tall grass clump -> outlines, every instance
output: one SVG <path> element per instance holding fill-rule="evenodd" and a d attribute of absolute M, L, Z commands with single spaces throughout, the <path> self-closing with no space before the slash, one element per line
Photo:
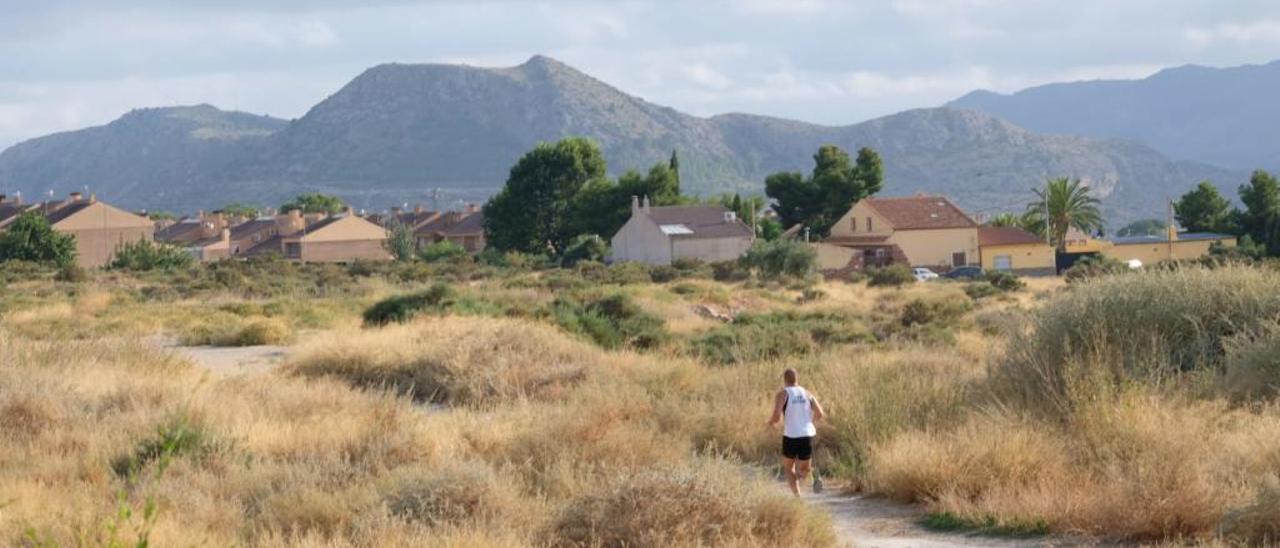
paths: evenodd
<path fill-rule="evenodd" d="M 807 355 L 832 345 L 872 341 L 873 337 L 863 322 L 851 316 L 835 312 L 822 312 L 804 313 L 787 311 L 774 313 L 740 315 L 729 324 L 693 338 L 689 345 L 692 354 L 714 364 L 731 364 L 776 359 L 789 356 Z"/>
<path fill-rule="evenodd" d="M 626 348 L 647 349 L 657 348 L 670 339 L 662 320 L 643 310 L 625 294 L 616 293 L 597 297 L 561 297 L 551 304 L 551 313 L 555 323 L 568 332 L 584 336 L 603 348 L 610 349 Z"/>
<path fill-rule="evenodd" d="M 1012 351 L 995 373 L 1014 396 L 1037 407 L 1041 401 L 1071 408 L 1076 400 L 1097 396 L 1099 390 L 1114 390 L 1128 383 L 1150 384 L 1179 383 L 1197 378 L 1210 379 L 1223 371 L 1228 342 L 1240 334 L 1261 333 L 1280 313 L 1280 273 L 1250 267 L 1228 267 L 1212 270 L 1197 268 L 1151 271 L 1131 275 L 1100 278 L 1082 283 L 1053 299 L 1033 319 L 1029 333 L 1010 344 Z"/>

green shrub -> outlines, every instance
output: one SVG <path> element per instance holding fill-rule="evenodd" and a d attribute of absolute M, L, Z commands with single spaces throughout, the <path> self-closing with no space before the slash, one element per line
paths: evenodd
<path fill-rule="evenodd" d="M 89 274 L 87 270 L 78 265 L 71 263 L 61 267 L 55 275 L 55 280 L 60 281 L 74 283 L 81 283 L 89 280 Z"/>
<path fill-rule="evenodd" d="M 1063 276 L 1068 283 L 1078 283 L 1105 276 L 1128 273 L 1132 271 L 1127 264 L 1116 259 L 1102 255 L 1091 255 L 1080 258 Z"/>
<path fill-rule="evenodd" d="M 825 291 L 815 288 L 804 288 L 798 300 L 800 304 L 814 302 L 825 299 L 827 295 Z"/>
<path fill-rule="evenodd" d="M 653 283 L 665 283 L 673 281 L 681 277 L 681 272 L 673 266 L 663 265 L 655 265 L 650 270 L 650 278 Z"/>
<path fill-rule="evenodd" d="M 662 345 L 670 338 L 662 320 L 647 313 L 623 294 L 611 294 L 602 297 L 585 299 L 562 297 L 552 303 L 553 320 L 561 327 L 570 332 L 585 336 L 601 347 L 610 349 L 625 348 L 651 349 Z"/>
<path fill-rule="evenodd" d="M 186 415 L 177 415 L 167 420 L 157 428 L 155 435 L 139 442 L 130 453 L 116 457 L 111 462 L 111 467 L 117 476 L 124 477 L 136 476 L 148 464 L 157 463 L 162 467 L 166 465 L 169 459 L 186 456 L 199 456 L 216 449 L 218 445 L 212 435 L 202 426 L 189 420 Z"/>
<path fill-rule="evenodd" d="M 726 282 L 737 282 L 747 280 L 750 276 L 750 270 L 744 266 L 738 261 L 723 261 L 714 263 L 711 266 L 713 279 L 717 281 Z"/>
<path fill-rule="evenodd" d="M 1227 342 L 1223 382 L 1224 391 L 1235 400 L 1270 400 L 1280 393 L 1280 323 L 1271 322 L 1252 332 L 1240 333 Z"/>
<path fill-rule="evenodd" d="M 1001 294 L 1002 291 L 990 283 L 985 281 L 978 281 L 965 284 L 964 291 L 967 296 L 975 300 Z"/>
<path fill-rule="evenodd" d="M 459 259 L 467 255 L 466 250 L 460 245 L 448 240 L 442 240 L 422 247 L 418 252 L 418 257 L 425 262 L 432 263 L 448 261 Z"/>
<path fill-rule="evenodd" d="M 1025 283 L 1017 276 L 1009 272 L 990 270 L 985 273 L 985 281 L 998 290 L 1002 292 L 1009 292 L 1018 291 L 1025 288 Z"/>
<path fill-rule="evenodd" d="M 119 270 L 139 271 L 168 270 L 178 269 L 187 267 L 194 263 L 194 259 L 185 249 L 162 243 L 154 243 L 148 240 L 139 240 L 134 242 L 126 242 L 117 247 L 109 268 Z"/>
<path fill-rule="evenodd" d="M 783 312 L 767 314 L 743 314 L 727 325 L 713 330 L 690 341 L 690 351 L 710 363 L 727 364 L 753 362 L 808 354 L 833 344 L 872 341 L 872 337 L 863 323 L 855 318 L 834 313 L 810 313 Z"/>
<path fill-rule="evenodd" d="M 293 329 L 287 322 L 278 318 L 258 318 L 248 322 L 242 327 L 237 335 L 235 342 L 237 346 L 280 345 L 289 343 L 294 337 Z"/>
<path fill-rule="evenodd" d="M 380 326 L 395 322 L 401 323 L 429 310 L 447 307 L 455 296 L 455 292 L 451 286 L 442 283 L 438 283 L 423 291 L 389 297 L 376 303 L 362 314 L 365 326 Z"/>
<path fill-rule="evenodd" d="M 919 297 L 909 300 L 903 307 L 899 320 L 904 327 L 909 327 L 921 325 L 930 325 L 938 327 L 951 327 L 965 314 L 973 309 L 971 301 L 963 296 L 949 293 L 942 296 L 932 297 Z"/>
<path fill-rule="evenodd" d="M 569 242 L 561 256 L 561 265 L 571 267 L 582 261 L 587 260 L 601 262 L 609 255 L 609 245 L 603 238 L 594 234 L 583 234 L 575 237 Z"/>
<path fill-rule="evenodd" d="M 41 212 L 32 210 L 21 214 L 11 223 L 4 232 L 0 232 L 0 263 L 12 261 L 22 261 L 51 264 L 60 267 L 75 263 L 76 249 L 74 236 L 53 230 L 45 216 Z"/>
<path fill-rule="evenodd" d="M 875 267 L 866 269 L 866 273 L 868 277 L 867 286 L 898 286 L 915 283 L 916 279 L 910 267 L 899 264 L 895 264 L 883 267 Z"/>
<path fill-rule="evenodd" d="M 651 266 L 645 263 L 628 261 L 617 263 L 610 265 L 604 273 L 604 276 L 595 279 L 604 283 L 619 285 L 627 285 L 649 283 L 651 282 Z"/>
<path fill-rule="evenodd" d="M 761 240 L 754 243 L 741 259 L 742 265 L 756 272 L 764 279 L 775 279 L 783 277 L 806 278 L 815 272 L 817 261 L 817 252 L 813 247 L 803 242 L 792 240 L 783 240 L 767 241 Z"/>

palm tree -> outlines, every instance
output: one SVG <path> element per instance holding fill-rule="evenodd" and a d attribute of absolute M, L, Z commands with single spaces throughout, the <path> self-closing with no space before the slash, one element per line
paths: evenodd
<path fill-rule="evenodd" d="M 1064 177 L 1047 180 L 1045 190 L 1033 189 L 1039 199 L 1029 204 L 1025 218 L 1027 222 L 1039 224 L 1047 227 L 1051 242 L 1058 250 L 1065 250 L 1065 237 L 1071 227 L 1087 233 L 1102 229 L 1103 225 L 1101 215 L 1098 208 L 1099 200 L 1091 195 L 1089 187 L 1078 179 L 1072 180 Z"/>
<path fill-rule="evenodd" d="M 993 216 L 986 224 L 992 227 L 1014 227 L 1021 228 L 1020 217 L 1016 214 L 1007 212 L 1003 212 Z"/>

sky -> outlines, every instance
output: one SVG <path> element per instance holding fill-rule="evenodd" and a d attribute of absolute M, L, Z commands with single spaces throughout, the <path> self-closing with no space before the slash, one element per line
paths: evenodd
<path fill-rule="evenodd" d="M 1280 58 L 1280 3 L 1275 0 L 719 0 L 582 1 L 206 0 L 0 0 L 0 148 L 44 134 L 106 123 L 133 108 L 199 103 L 293 119 L 370 66 L 382 63 L 448 62 L 487 66 L 515 66 L 536 53 L 554 57 L 634 95 L 696 115 L 743 112 L 792 118 L 828 125 L 845 125 L 908 109 L 936 106 L 978 88 L 1009 92 L 1049 82 L 1144 77 L 1166 67 L 1191 63 L 1213 66 L 1255 65 Z"/>

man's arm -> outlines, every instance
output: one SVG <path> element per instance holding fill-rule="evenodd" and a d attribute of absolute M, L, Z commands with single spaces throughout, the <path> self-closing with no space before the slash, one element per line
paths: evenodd
<path fill-rule="evenodd" d="M 775 396 L 775 403 L 772 415 L 769 421 L 769 426 L 774 426 L 781 420 L 786 399 L 785 391 L 779 391 Z"/>
<path fill-rule="evenodd" d="M 809 394 L 810 404 L 813 415 L 815 421 L 821 420 L 825 418 L 825 412 L 818 400 L 818 399 L 811 394 Z"/>

